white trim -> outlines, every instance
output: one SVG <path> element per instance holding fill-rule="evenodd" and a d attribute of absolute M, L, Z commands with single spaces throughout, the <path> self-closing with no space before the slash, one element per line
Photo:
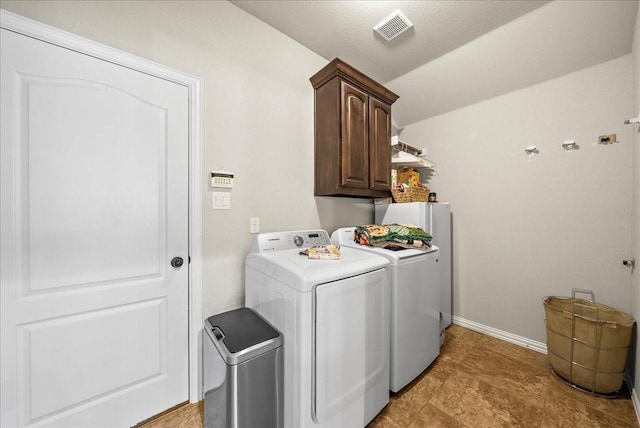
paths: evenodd
<path fill-rule="evenodd" d="M 0 9 L 0 26 L 5 29 L 104 60 L 188 87 L 189 97 L 189 233 L 190 268 L 189 273 L 189 400 L 193 403 L 200 401 L 202 394 L 202 356 L 201 333 L 203 325 L 202 318 L 202 208 L 201 185 L 201 98 L 200 79 L 196 77 L 144 59 L 27 18 Z"/>
<path fill-rule="evenodd" d="M 640 399 L 638 395 L 637 389 L 635 388 L 633 380 L 630 375 L 630 372 L 627 370 L 625 373 L 625 380 L 629 389 L 632 391 L 630 393 L 632 402 L 638 423 L 640 423 Z"/>
<path fill-rule="evenodd" d="M 191 403 L 196 403 L 202 399 L 203 369 L 202 335 L 203 327 L 202 302 L 202 193 L 201 166 L 202 162 L 201 141 L 201 96 L 200 79 L 193 77 L 189 92 L 190 112 L 190 157 L 189 174 L 190 188 L 189 193 L 190 209 L 189 228 L 190 273 L 189 314 L 189 386 L 190 390 L 189 397 Z"/>
<path fill-rule="evenodd" d="M 637 419 L 640 424 L 640 400 L 639 400 L 636 388 L 633 388 L 631 392 L 631 397 Z"/>
<path fill-rule="evenodd" d="M 471 321 L 455 316 L 453 316 L 453 323 L 455 324 L 483 334 L 515 344 L 540 353 L 547 354 L 547 347 L 545 343 L 538 342 L 530 339 L 484 325 Z"/>

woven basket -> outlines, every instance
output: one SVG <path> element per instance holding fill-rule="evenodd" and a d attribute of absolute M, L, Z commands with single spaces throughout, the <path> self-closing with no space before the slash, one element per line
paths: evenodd
<path fill-rule="evenodd" d="M 546 318 L 547 345 L 549 362 L 554 373 L 572 385 L 595 394 L 606 396 L 616 396 L 622 386 L 628 350 L 633 332 L 634 320 L 630 315 L 605 305 L 581 299 L 549 296 L 543 300 Z"/>
<path fill-rule="evenodd" d="M 408 187 L 401 189 L 392 189 L 392 194 L 393 198 L 396 203 L 421 202 L 426 202 L 428 197 L 429 189 L 425 187 L 417 187 Z"/>

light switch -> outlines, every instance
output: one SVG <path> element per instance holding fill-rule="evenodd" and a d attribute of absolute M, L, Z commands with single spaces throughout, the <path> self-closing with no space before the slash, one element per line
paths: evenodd
<path fill-rule="evenodd" d="M 260 218 L 250 218 L 250 233 L 255 234 L 260 232 Z"/>
<path fill-rule="evenodd" d="M 212 209 L 216 210 L 223 209 L 230 209 L 230 200 L 231 194 L 228 192 L 212 192 Z"/>

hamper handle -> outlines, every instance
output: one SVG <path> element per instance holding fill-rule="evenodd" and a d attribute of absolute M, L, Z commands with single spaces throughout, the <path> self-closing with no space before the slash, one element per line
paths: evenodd
<path fill-rule="evenodd" d="M 591 302 L 595 302 L 595 296 L 593 292 L 594 291 L 584 289 L 574 288 L 572 290 L 572 298 L 576 299 L 576 293 L 589 294 L 591 297 L 589 301 Z"/>

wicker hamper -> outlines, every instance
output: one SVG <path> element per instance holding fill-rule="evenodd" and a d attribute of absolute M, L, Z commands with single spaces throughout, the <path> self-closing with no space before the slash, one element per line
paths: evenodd
<path fill-rule="evenodd" d="M 555 374 L 570 384 L 595 394 L 606 396 L 616 396 L 620 390 L 622 385 L 628 350 L 632 335 L 634 319 L 627 314 L 605 305 L 586 300 L 575 298 L 575 289 L 572 298 L 552 297 L 544 298 L 548 358 L 551 368 Z"/>
<path fill-rule="evenodd" d="M 426 202 L 428 198 L 429 189 L 427 187 L 419 186 L 413 186 L 411 187 L 392 189 L 393 200 L 397 203 L 420 202 Z"/>

